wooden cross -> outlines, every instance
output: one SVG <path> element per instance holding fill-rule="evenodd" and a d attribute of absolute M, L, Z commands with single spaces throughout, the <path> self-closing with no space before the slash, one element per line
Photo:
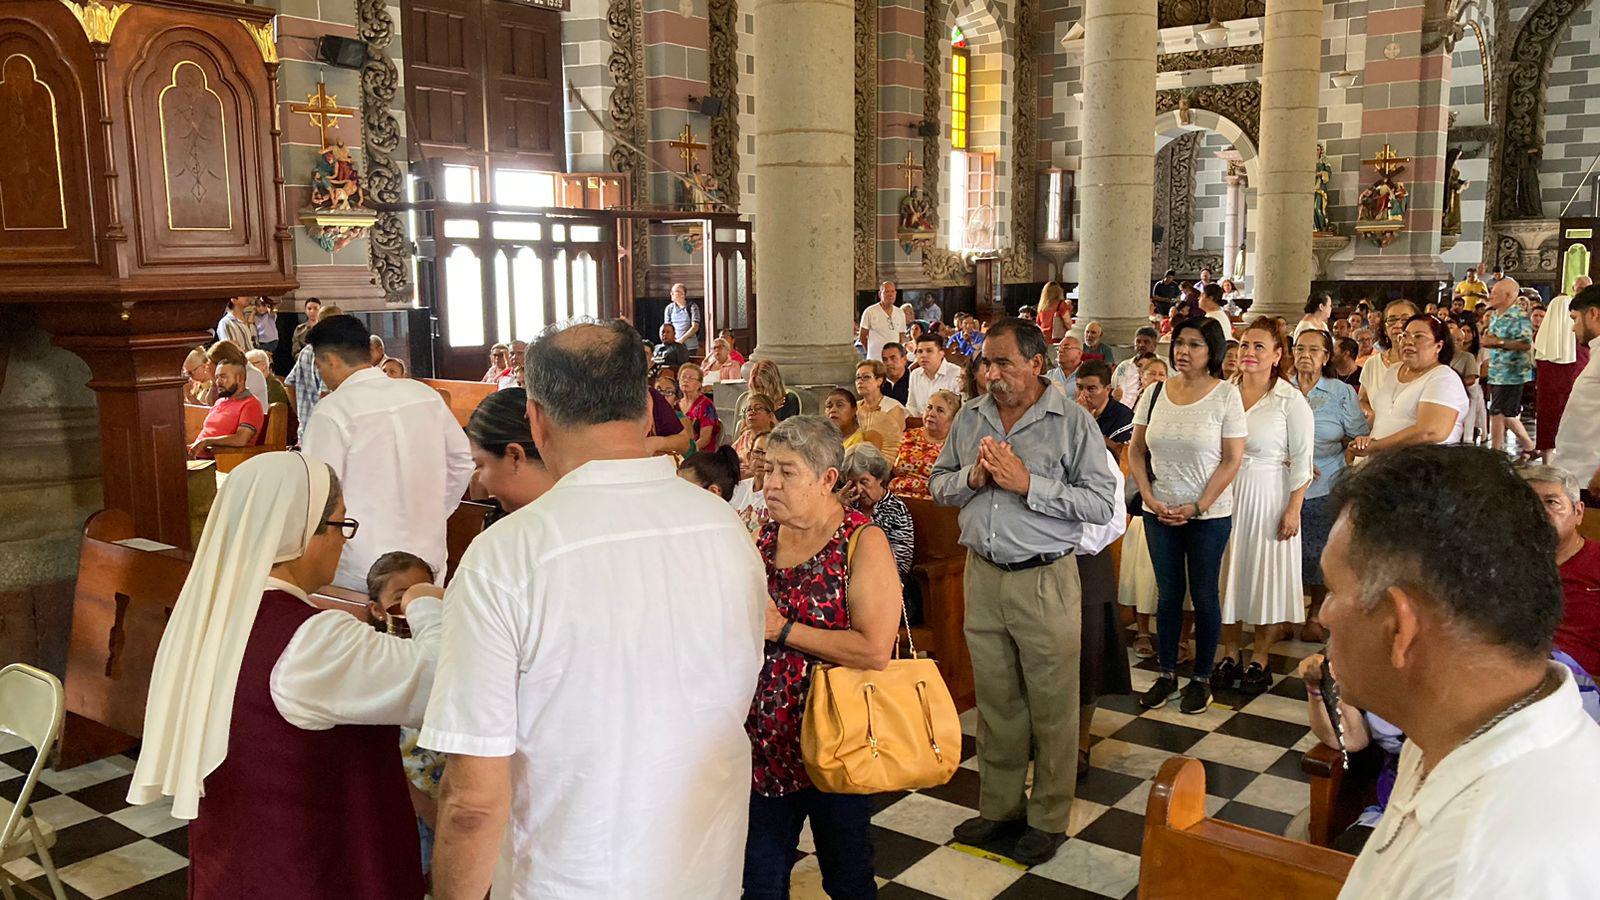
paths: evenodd
<path fill-rule="evenodd" d="M 330 146 L 328 135 L 329 128 L 338 128 L 338 119 L 351 118 L 359 111 L 355 108 L 341 107 L 336 104 L 336 95 L 327 94 L 325 83 L 318 81 L 316 93 L 308 94 L 306 103 L 292 104 L 290 108 L 293 113 L 306 114 L 314 127 L 319 129 L 322 149 Z"/>
<path fill-rule="evenodd" d="M 684 175 L 689 176 L 693 174 L 693 167 L 696 151 L 707 148 L 707 144 L 696 141 L 694 134 L 690 126 L 686 124 L 676 141 L 669 142 L 669 146 L 679 150 L 679 154 L 684 162 Z"/>
<path fill-rule="evenodd" d="M 1380 175 L 1388 176 L 1402 169 L 1404 164 L 1409 162 L 1410 158 L 1396 155 L 1390 145 L 1386 142 L 1377 156 L 1361 161 L 1365 164 L 1372 165 Z"/>
<path fill-rule="evenodd" d="M 917 175 L 924 171 L 924 166 L 916 163 L 912 151 L 908 150 L 904 160 L 895 166 L 904 176 L 906 180 L 906 191 L 911 191 L 914 187 L 914 182 Z"/>

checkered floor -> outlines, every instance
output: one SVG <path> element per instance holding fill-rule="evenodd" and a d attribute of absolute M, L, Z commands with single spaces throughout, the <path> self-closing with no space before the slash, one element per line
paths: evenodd
<path fill-rule="evenodd" d="M 1141 711 L 1133 695 L 1103 698 L 1093 724 L 1092 772 L 1079 786 L 1067 842 L 1052 861 L 1029 870 L 1005 858 L 1006 846 L 971 848 L 952 845 L 951 828 L 974 813 L 980 782 L 973 754 L 974 713 L 963 716 L 965 762 L 950 784 L 924 792 L 879 796 L 874 821 L 875 861 L 883 900 L 942 898 L 949 900 L 1036 900 L 1135 896 L 1144 811 L 1151 780 L 1168 757 L 1182 753 L 1204 761 L 1209 815 L 1279 834 L 1309 805 L 1308 787 L 1299 767 L 1302 753 L 1315 742 L 1306 723 L 1304 685 L 1288 675 L 1315 646 L 1286 642 L 1274 647 L 1275 686 L 1257 698 L 1222 691 L 1206 714 L 1183 716 L 1174 703 L 1155 711 Z M 184 898 L 186 829 L 168 815 L 166 804 L 130 808 L 125 801 L 133 763 L 121 756 L 62 772 L 44 771 L 32 802 L 34 814 L 58 833 L 52 855 L 70 898 Z M 0 795 L 13 801 L 34 754 L 14 740 L 0 735 Z M 808 855 L 794 867 L 794 900 L 824 899 L 816 860 Z M 40 867 L 26 858 L 5 864 L 6 870 L 49 892 Z M 1154 662 L 1131 657 L 1135 691 L 1147 688 L 1156 677 Z M 809 831 L 802 835 L 801 850 L 812 850 Z"/>

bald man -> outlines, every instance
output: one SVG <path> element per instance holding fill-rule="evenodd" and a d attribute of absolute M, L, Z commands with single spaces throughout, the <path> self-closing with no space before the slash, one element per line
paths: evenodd
<path fill-rule="evenodd" d="M 1492 444 L 1497 449 L 1503 449 L 1506 430 L 1510 429 L 1520 442 L 1519 451 L 1533 452 L 1534 443 L 1520 420 L 1524 385 L 1532 368 L 1533 325 L 1527 313 L 1514 304 L 1520 287 L 1514 278 L 1499 279 L 1490 290 L 1488 303 L 1493 313 L 1480 343 L 1490 351 L 1487 382 Z"/>
<path fill-rule="evenodd" d="M 867 360 L 880 360 L 884 345 L 897 342 L 903 346 L 909 342 L 909 323 L 905 311 L 896 305 L 897 291 L 895 282 L 885 281 L 879 287 L 879 302 L 863 311 L 859 323 L 858 339 L 865 349 Z"/>
<path fill-rule="evenodd" d="M 1075 399 L 1077 373 L 1083 359 L 1083 340 L 1075 334 L 1069 334 L 1056 345 L 1056 356 L 1058 365 L 1050 370 L 1048 376 L 1052 383 L 1060 387 L 1065 393 L 1069 400 Z"/>

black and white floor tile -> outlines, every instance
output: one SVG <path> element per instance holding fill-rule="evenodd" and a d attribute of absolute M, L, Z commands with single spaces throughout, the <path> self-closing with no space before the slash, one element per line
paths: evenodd
<path fill-rule="evenodd" d="M 949 784 L 927 791 L 879 796 L 873 826 L 881 900 L 1071 900 L 1132 897 L 1136 894 L 1145 805 L 1151 782 L 1164 760 L 1181 753 L 1204 761 L 1209 815 L 1281 835 L 1310 803 L 1308 785 L 1300 770 L 1300 755 L 1315 742 L 1306 723 L 1304 687 L 1287 673 L 1315 646 L 1286 642 L 1274 647 L 1275 686 L 1257 698 L 1221 691 L 1207 713 L 1183 716 L 1174 703 L 1153 712 L 1140 709 L 1134 695 L 1103 698 L 1092 728 L 1091 773 L 1080 783 L 1066 842 L 1053 860 L 1030 870 L 1006 858 L 1007 844 L 978 848 L 955 845 L 950 829 L 975 813 L 979 782 L 974 747 L 975 714 L 963 715 L 965 762 Z M 57 833 L 52 855 L 70 899 L 153 900 L 185 897 L 186 829 L 168 814 L 168 804 L 132 808 L 125 802 L 133 763 L 120 755 L 66 771 L 44 771 L 33 796 L 32 813 Z M 13 802 L 34 754 L 16 740 L 0 734 L 0 797 Z M 808 830 L 801 838 L 802 857 L 793 871 L 793 900 L 825 899 Z M 38 864 L 24 858 L 4 865 L 11 874 L 49 892 Z M 1154 662 L 1132 658 L 1134 690 L 1146 689 L 1156 677 Z"/>

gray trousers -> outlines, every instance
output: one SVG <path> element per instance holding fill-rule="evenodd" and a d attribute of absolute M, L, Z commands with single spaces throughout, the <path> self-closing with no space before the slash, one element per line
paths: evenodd
<path fill-rule="evenodd" d="M 1082 604 L 1077 560 L 1069 555 L 1049 565 L 1007 573 L 969 551 L 964 577 L 965 611 L 964 631 L 971 656 L 979 721 L 977 743 L 981 788 L 979 813 L 985 818 L 999 821 L 1026 818 L 1029 825 L 1047 833 L 1065 833 L 1075 792 L 1079 735 L 1080 653 Z M 1025 793 L 1029 758 L 1035 764 L 1031 798 Z"/>

